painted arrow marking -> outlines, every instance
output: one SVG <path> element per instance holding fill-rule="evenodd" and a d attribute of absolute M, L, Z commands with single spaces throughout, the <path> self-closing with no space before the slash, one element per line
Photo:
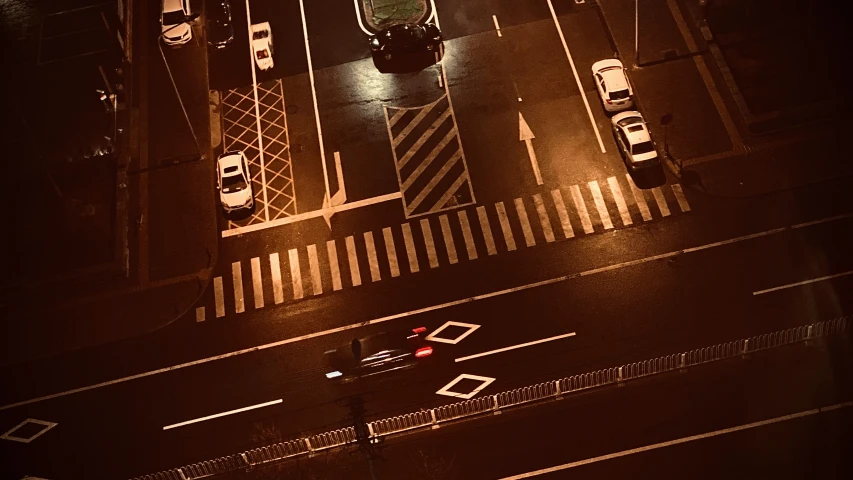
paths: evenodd
<path fill-rule="evenodd" d="M 519 129 L 520 135 L 519 139 L 525 143 L 534 174 L 538 185 L 542 185 L 543 182 L 535 152 L 532 145 L 532 141 L 535 137 L 532 131 L 520 112 L 519 113 Z"/>
<path fill-rule="evenodd" d="M 322 209 L 323 209 L 323 216 L 329 228 L 331 228 L 330 221 L 331 216 L 336 212 L 332 207 L 344 204 L 347 198 L 342 169 L 340 156 L 339 152 L 334 152 L 334 157 L 336 174 L 338 186 L 338 190 L 330 198 L 327 192 L 324 198 Z"/>

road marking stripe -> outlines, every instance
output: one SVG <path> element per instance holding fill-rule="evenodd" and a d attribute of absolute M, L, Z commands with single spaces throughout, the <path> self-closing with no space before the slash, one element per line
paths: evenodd
<path fill-rule="evenodd" d="M 502 480 L 519 480 L 604 461 L 653 450 L 741 431 L 814 415 L 824 412 L 853 406 L 853 402 L 845 402 L 823 407 L 799 412 L 714 431 L 649 445 L 586 459 L 503 478 Z"/>
<path fill-rule="evenodd" d="M 293 293 L 294 299 L 300 299 L 304 297 L 304 293 L 302 283 L 301 271 L 300 266 L 298 252 L 297 248 L 288 250 L 290 271 L 293 289 Z"/>
<path fill-rule="evenodd" d="M 307 245 L 307 249 L 309 261 L 309 267 L 311 275 L 311 282 L 313 295 L 319 295 L 323 293 L 321 274 L 320 273 L 319 262 L 316 245 L 315 244 Z"/>
<path fill-rule="evenodd" d="M 420 204 L 424 200 L 455 165 L 461 157 L 461 152 L 457 150 L 420 191 L 416 197 L 407 206 L 410 212 L 414 211 Z M 465 178 L 464 172 L 460 178 Z M 450 190 L 451 194 L 456 192 L 454 190 Z"/>
<path fill-rule="evenodd" d="M 484 206 L 478 206 L 476 210 L 486 246 L 488 255 L 496 255 L 497 251 L 495 243 L 493 238 L 489 220 Z"/>
<path fill-rule="evenodd" d="M 421 122 L 443 99 L 443 98 L 421 108 L 416 115 L 396 136 L 392 138 L 392 145 L 395 149 Z M 443 112 L 439 118 L 441 119 L 446 118 L 446 115 L 449 114 L 449 108 L 448 111 Z M 431 126 L 435 127 L 436 122 L 433 122 Z M 406 163 L 402 163 L 401 167 Z"/>
<path fill-rule="evenodd" d="M 784 285 L 763 290 L 753 292 L 754 296 L 786 289 L 810 284 L 841 277 L 853 274 L 853 271 L 841 272 L 843 273 L 834 274 L 794 283 Z"/>
<path fill-rule="evenodd" d="M 595 206 L 603 225 L 605 229 L 612 229 L 613 225 L 599 185 L 597 181 L 589 181 L 588 185 L 593 197 Z"/>
<path fill-rule="evenodd" d="M 217 318 L 223 317 L 225 314 L 224 298 L 223 283 L 221 275 L 214 278 L 215 312 Z"/>
<path fill-rule="evenodd" d="M 573 201 L 580 217 L 584 233 L 589 234 L 593 233 L 594 231 L 590 217 L 586 208 L 585 203 L 578 185 L 571 185 L 570 190 Z"/>
<path fill-rule="evenodd" d="M 448 109 L 439 116 L 436 120 L 413 144 L 398 161 L 398 168 L 402 169 L 430 138 L 432 134 L 450 115 L 450 110 Z M 431 157 L 425 158 L 424 162 L 431 162 L 440 151 L 440 148 L 449 143 L 450 139 L 454 138 L 456 134 L 455 129 L 451 128 L 442 141 L 442 144 L 438 145 L 431 150 Z M 428 164 L 423 166 L 423 169 L 419 164 L 419 169 L 423 170 Z"/>
<path fill-rule="evenodd" d="M 450 129 L 443 139 L 431 150 L 412 172 L 402 183 L 401 190 L 405 191 L 410 187 L 429 166 L 442 150 L 452 139 L 456 137 L 456 130 Z M 402 163 L 400 169 L 416 152 L 416 150 L 411 150 L 406 153 L 401 161 Z"/>
<path fill-rule="evenodd" d="M 335 240 L 327 240 L 327 250 L 329 261 L 331 277 L 332 277 L 333 290 L 337 291 L 342 289 L 342 284 Z"/>
<path fill-rule="evenodd" d="M 370 272 L 371 280 L 373 283 L 381 280 L 377 254 L 375 247 L 373 233 L 371 230 L 363 233 L 366 248 Z"/>
<path fill-rule="evenodd" d="M 671 185 L 671 188 L 675 196 L 680 208 L 682 212 L 689 212 L 691 209 L 680 184 L 676 183 Z"/>
<path fill-rule="evenodd" d="M 553 189 L 551 192 L 554 203 L 560 220 L 564 235 L 568 239 L 574 237 L 574 233 L 572 225 L 571 225 L 567 209 L 564 203 L 560 189 Z"/>
<path fill-rule="evenodd" d="M 555 238 L 550 221 L 550 220 L 541 195 L 537 193 L 533 195 L 534 204 L 547 242 L 554 242 Z"/>
<path fill-rule="evenodd" d="M 232 262 L 232 280 L 234 289 L 235 311 L 237 313 L 241 313 L 245 311 L 243 290 L 242 281 L 241 262 Z"/>
<path fill-rule="evenodd" d="M 205 306 L 201 306 L 196 308 L 196 321 L 199 322 L 205 321 L 206 317 L 206 313 Z"/>
<path fill-rule="evenodd" d="M 113 385 L 224 359 L 265 350 L 368 326 L 439 310 L 496 297 L 597 274 L 621 269 L 674 257 L 682 254 L 707 250 L 718 247 L 832 222 L 853 218 L 853 212 L 783 227 L 712 243 L 597 268 L 533 283 L 452 301 L 357 323 L 247 348 L 124 377 L 5 405 L 0 406 L 0 411 Z"/>
<path fill-rule="evenodd" d="M 552 341 L 575 336 L 575 331 L 570 333 L 564 334 L 538 340 L 511 346 L 471 355 L 455 359 L 455 362 L 460 362 L 493 354 L 503 352 Z"/>
<path fill-rule="evenodd" d="M 468 176 L 467 171 L 463 171 L 461 174 L 446 191 L 435 203 L 433 206 L 433 209 L 437 208 L 442 209 L 447 203 L 450 199 L 450 197 L 454 196 L 464 182 L 468 181 Z M 474 203 L 473 201 L 470 203 Z"/>
<path fill-rule="evenodd" d="M 458 263 L 458 259 L 452 235 L 452 233 L 447 215 L 443 214 L 439 218 L 440 225 L 444 242 L 448 257 L 449 263 L 452 264 Z"/>
<path fill-rule="evenodd" d="M 360 286 L 362 282 L 361 279 L 357 256 L 354 240 L 353 236 L 347 236 L 345 239 L 345 243 L 347 252 L 348 260 L 351 276 L 352 286 Z"/>
<path fill-rule="evenodd" d="M 239 413 L 272 405 L 282 403 L 282 399 L 276 400 L 228 411 L 194 419 L 170 425 L 163 427 L 163 431 L 187 425 L 204 421 L 229 415 Z"/>
<path fill-rule="evenodd" d="M 385 227 L 383 230 L 383 236 L 389 265 L 389 269 L 392 277 L 396 277 L 400 276 L 399 266 L 392 231 L 390 227 Z"/>
<path fill-rule="evenodd" d="M 495 205 L 500 224 L 508 251 L 512 251 L 516 250 L 516 246 L 507 215 L 503 202 L 497 202 Z"/>
<path fill-rule="evenodd" d="M 396 109 L 395 113 L 389 118 L 389 125 L 393 128 L 395 125 L 400 119 L 408 110 L 404 108 L 398 108 L 400 109 Z"/>
<path fill-rule="evenodd" d="M 670 211 L 665 198 L 662 192 L 659 187 L 655 187 L 651 189 L 655 200 L 658 206 L 661 213 L 663 217 L 669 216 L 671 212 Z"/>
<path fill-rule="evenodd" d="M 502 35 L 501 30 L 499 25 L 498 20 L 496 17 L 496 15 L 492 15 L 493 20 L 494 24 L 497 34 L 498 37 L 502 37 Z"/>
<path fill-rule="evenodd" d="M 253 285 L 254 306 L 256 310 L 264 307 L 264 298 L 262 277 L 259 257 L 254 257 L 250 259 L 251 265 Z"/>
<path fill-rule="evenodd" d="M 536 243 L 523 201 L 520 197 L 513 200 L 515 207 L 521 225 L 526 246 L 529 247 L 535 246 Z"/>
<path fill-rule="evenodd" d="M 420 224 L 428 256 L 430 268 L 435 268 L 439 266 L 431 229 L 428 219 L 425 218 L 420 220 Z"/>
<path fill-rule="evenodd" d="M 616 177 L 608 177 L 608 184 L 612 194 L 616 202 L 623 226 L 627 226 L 632 225 L 633 222 L 627 205 Z"/>
<path fill-rule="evenodd" d="M 410 225 L 407 223 L 403 223 L 401 227 L 404 239 L 404 243 L 411 273 L 415 273 L 419 271 L 419 267 L 412 233 Z"/>
<path fill-rule="evenodd" d="M 273 285 L 274 303 L 276 304 L 280 304 L 284 302 L 284 298 L 282 281 L 279 258 L 278 252 L 269 254 L 269 260 Z"/>
<path fill-rule="evenodd" d="M 634 199 L 640 211 L 643 221 L 652 221 L 652 216 L 646 201 L 643 191 L 637 187 L 630 174 L 625 174 L 626 178 L 631 188 Z"/>
<path fill-rule="evenodd" d="M 468 257 L 469 260 L 474 260 L 478 258 L 478 256 L 467 214 L 466 210 L 459 210 L 457 214 L 465 243 Z"/>

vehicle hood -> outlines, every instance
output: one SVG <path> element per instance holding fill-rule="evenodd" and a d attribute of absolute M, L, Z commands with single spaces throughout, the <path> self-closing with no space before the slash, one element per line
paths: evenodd
<path fill-rule="evenodd" d="M 168 40 L 176 40 L 184 38 L 190 33 L 191 27 L 188 23 L 183 23 L 178 26 L 173 28 L 170 26 L 163 25 L 161 32 L 165 34 L 164 37 Z"/>

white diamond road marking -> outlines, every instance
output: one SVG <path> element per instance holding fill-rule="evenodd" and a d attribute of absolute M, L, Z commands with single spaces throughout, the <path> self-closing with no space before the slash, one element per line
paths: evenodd
<path fill-rule="evenodd" d="M 0 439 L 9 440 L 24 443 L 29 443 L 57 425 L 57 423 L 28 418 L 2 435 L 0 435 Z M 22 437 L 14 435 L 14 432 L 28 424 L 32 424 L 41 425 L 43 428 L 29 437 Z"/>
<path fill-rule="evenodd" d="M 467 374 L 461 374 L 448 384 L 446 385 L 436 392 L 436 394 L 461 398 L 466 400 L 472 398 L 497 379 L 493 378 Z M 464 393 L 454 392 L 450 390 L 456 384 L 466 379 L 471 380 L 479 381 L 482 383 L 476 388 L 468 393 Z"/>
<path fill-rule="evenodd" d="M 479 328 L 480 328 L 480 325 L 452 321 L 448 321 L 440 327 L 428 335 L 424 340 L 443 343 L 454 344 L 458 343 Z M 449 327 L 455 327 L 459 327 L 466 328 L 467 330 L 455 338 L 450 339 L 448 338 L 438 337 L 438 334 Z"/>

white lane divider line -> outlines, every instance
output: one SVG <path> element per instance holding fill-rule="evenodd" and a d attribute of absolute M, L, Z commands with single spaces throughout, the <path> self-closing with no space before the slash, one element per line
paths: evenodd
<path fill-rule="evenodd" d="M 498 37 L 502 37 L 502 35 L 499 23 L 497 18 L 496 15 L 492 15 L 493 20 L 494 24 L 497 34 Z"/>
<path fill-rule="evenodd" d="M 196 308 L 196 320 L 197 322 L 201 322 L 205 321 L 206 317 L 206 313 L 205 308 L 204 306 L 200 306 Z"/>
<path fill-rule="evenodd" d="M 509 221 L 503 202 L 498 202 L 494 205 L 498 214 L 499 221 L 506 245 L 508 251 L 512 251 L 516 250 L 516 244 L 511 229 Z"/>
<path fill-rule="evenodd" d="M 526 246 L 529 247 L 535 246 L 535 240 L 523 201 L 520 197 L 513 200 L 515 207 L 521 225 Z"/>
<path fill-rule="evenodd" d="M 241 266 L 241 262 L 232 262 L 232 280 L 234 289 L 235 313 L 241 313 L 245 311 Z"/>
<path fill-rule="evenodd" d="M 415 273 L 419 271 L 419 266 L 418 262 L 411 228 L 409 223 L 403 223 L 401 227 L 404 239 L 404 243 L 411 273 Z"/>
<path fill-rule="evenodd" d="M 643 191 L 637 187 L 630 174 L 625 174 L 626 178 L 631 188 L 634 199 L 640 211 L 643 221 L 652 221 L 652 216 L 646 201 Z"/>
<path fill-rule="evenodd" d="M 345 243 L 347 252 L 349 269 L 350 269 L 352 285 L 355 286 L 360 286 L 362 282 L 358 262 L 355 244 L 353 236 L 347 236 L 345 239 Z"/>
<path fill-rule="evenodd" d="M 468 257 L 469 260 L 474 260 L 478 258 L 476 247 L 467 214 L 466 210 L 459 210 L 457 214 L 465 243 Z"/>
<path fill-rule="evenodd" d="M 796 287 L 824 281 L 842 277 L 853 274 L 853 270 L 844 272 L 820 277 L 808 280 L 793 283 L 762 290 L 752 292 L 754 296 Z"/>
<path fill-rule="evenodd" d="M 488 255 L 496 255 L 497 251 L 486 210 L 484 206 L 478 206 L 476 209 L 484 240 L 485 241 Z"/>
<path fill-rule="evenodd" d="M 612 194 L 616 202 L 623 226 L 629 226 L 633 224 L 628 207 L 618 182 L 617 178 L 615 176 L 607 178 L 608 184 Z"/>
<path fill-rule="evenodd" d="M 259 257 L 254 257 L 250 259 L 252 275 L 253 287 L 253 297 L 255 309 L 259 309 L 264 307 L 264 299 L 262 278 L 260 261 Z"/>
<path fill-rule="evenodd" d="M 454 264 L 458 263 L 458 258 L 450 227 L 449 220 L 446 214 L 442 214 L 439 218 L 440 225 L 444 242 L 448 256 L 449 262 L 450 264 Z"/>
<path fill-rule="evenodd" d="M 367 29 L 366 28 L 362 20 L 361 11 L 358 5 L 358 0 L 353 0 L 354 5 L 355 9 L 355 12 L 360 29 L 367 35 L 370 36 L 374 34 Z"/>
<path fill-rule="evenodd" d="M 824 407 L 799 412 L 741 425 L 658 443 L 586 459 L 503 478 L 502 480 L 519 480 L 604 461 L 653 450 L 732 433 L 764 426 L 818 414 L 824 412 L 853 406 L 853 400 Z"/>
<path fill-rule="evenodd" d="M 367 254 L 371 279 L 372 282 L 376 282 L 381 280 L 381 278 L 377 254 L 375 247 L 373 232 L 371 230 L 363 233 Z"/>
<path fill-rule="evenodd" d="M 216 317 L 219 318 L 223 317 L 225 314 L 224 296 L 223 281 L 221 275 L 214 278 L 215 313 Z"/>
<path fill-rule="evenodd" d="M 312 291 L 313 295 L 319 295 L 323 293 L 322 282 L 320 271 L 319 262 L 316 245 L 312 244 L 307 246 L 307 250 L 309 261 L 309 268 L 311 276 Z"/>
<path fill-rule="evenodd" d="M 547 338 L 524 343 L 502 348 L 462 357 L 455 359 L 455 362 L 460 362 L 489 355 L 495 354 L 526 347 L 539 344 L 557 340 L 575 336 L 575 331 L 570 333 L 554 336 Z"/>
<path fill-rule="evenodd" d="M 577 211 L 581 220 L 584 233 L 589 234 L 594 232 L 590 216 L 589 215 L 582 195 L 578 185 L 572 185 L 570 188 L 571 195 Z"/>
<path fill-rule="evenodd" d="M 544 202 L 540 194 L 538 193 L 533 195 L 534 204 L 547 242 L 554 242 L 555 238 L 547 211 L 545 207 Z"/>
<path fill-rule="evenodd" d="M 269 261 L 273 286 L 274 304 L 280 304 L 284 302 L 283 284 L 282 281 L 280 266 L 279 254 L 277 252 L 269 254 Z"/>
<path fill-rule="evenodd" d="M 293 289 L 293 293 L 294 299 L 300 299 L 304 297 L 298 251 L 297 249 L 290 249 L 288 252 L 290 271 Z"/>
<path fill-rule="evenodd" d="M 437 268 L 439 265 L 433 237 L 430 225 L 428 219 L 425 218 L 420 220 L 420 225 L 424 239 L 425 245 L 427 251 L 430 268 Z"/>
<path fill-rule="evenodd" d="M 595 206 L 603 225 L 605 229 L 612 229 L 613 225 L 599 185 L 597 181 L 594 180 L 587 183 L 592 194 Z"/>
<path fill-rule="evenodd" d="M 328 240 L 326 244 L 328 257 L 329 260 L 330 272 L 332 279 L 333 290 L 338 291 L 342 289 L 342 284 L 335 240 Z"/>
<path fill-rule="evenodd" d="M 385 227 L 383 230 L 383 237 L 385 245 L 387 257 L 388 259 L 390 272 L 392 277 L 396 277 L 400 276 L 400 272 L 393 235 L 392 231 L 390 227 Z"/>
<path fill-rule="evenodd" d="M 671 188 L 675 196 L 680 208 L 682 212 L 689 212 L 691 209 L 684 194 L 683 190 L 681 185 L 677 183 L 671 185 Z"/>
<path fill-rule="evenodd" d="M 208 420 L 222 417 L 251 410 L 265 407 L 277 404 L 282 403 L 282 399 L 278 399 L 271 401 L 262 403 L 215 414 L 190 420 L 170 425 L 164 426 L 163 431 Z"/>
<path fill-rule="evenodd" d="M 651 189 L 655 200 L 658 206 L 661 213 L 663 217 L 669 216 L 671 213 L 668 206 L 665 198 L 662 192 L 659 187 L 655 187 Z"/>
<path fill-rule="evenodd" d="M 574 234 L 573 228 L 570 222 L 568 212 L 563 200 L 561 192 L 559 189 L 553 189 L 551 193 L 561 224 L 564 235 L 566 239 L 573 238 Z"/>

